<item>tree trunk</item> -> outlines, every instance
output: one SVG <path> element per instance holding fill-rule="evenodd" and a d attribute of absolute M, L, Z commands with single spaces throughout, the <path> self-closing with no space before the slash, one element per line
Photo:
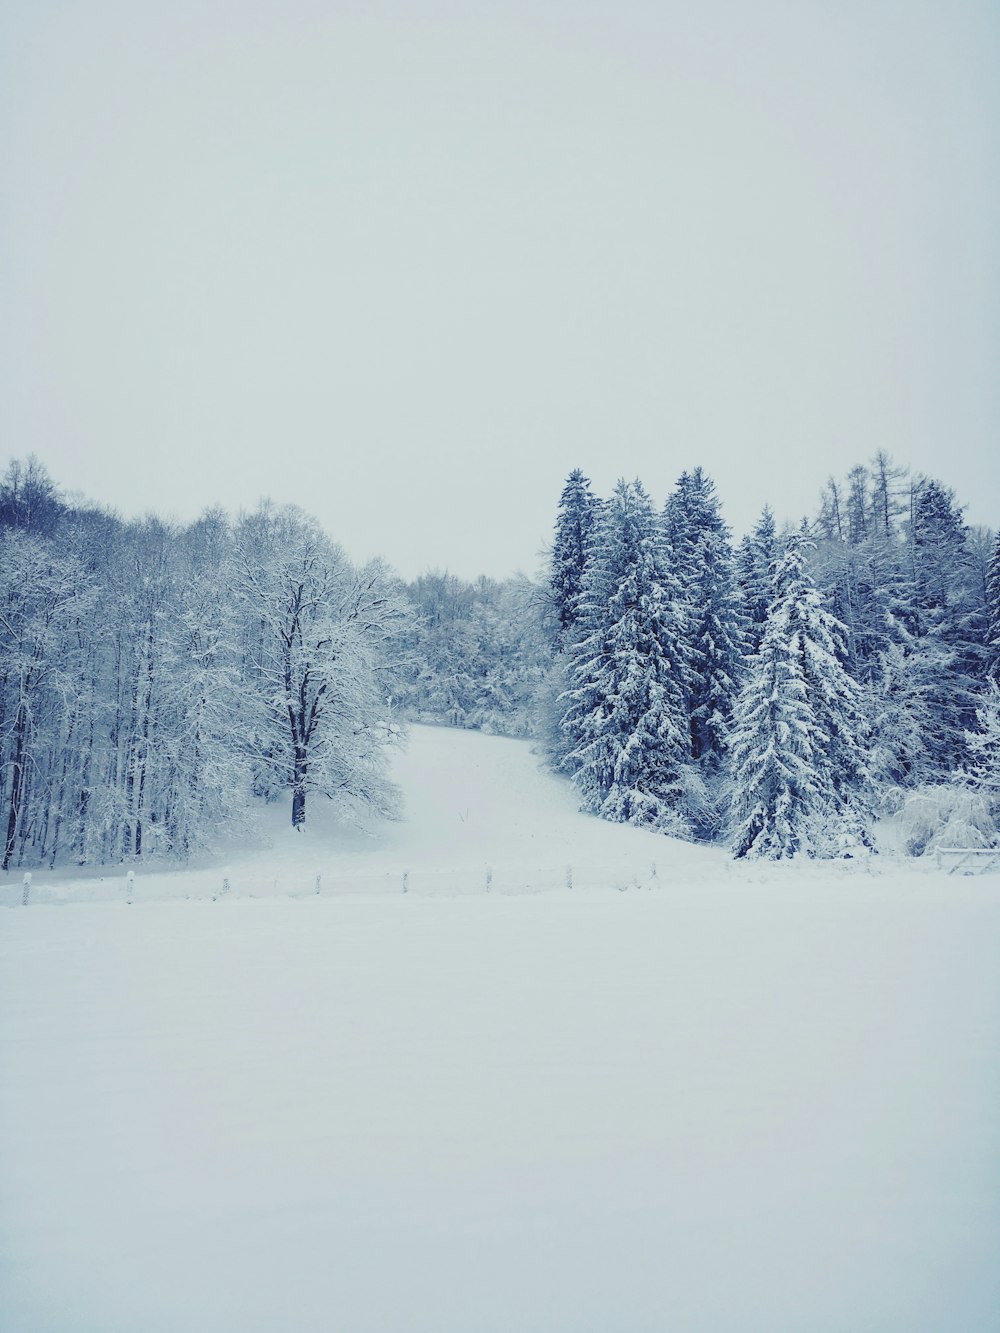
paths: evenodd
<path fill-rule="evenodd" d="M 24 708 L 18 710 L 15 739 L 15 748 L 12 765 L 10 797 L 4 854 L 0 867 L 5 871 L 9 868 L 15 844 L 24 777 L 25 731 Z"/>
<path fill-rule="evenodd" d="M 305 821 L 305 792 L 304 788 L 300 786 L 296 786 L 293 790 L 292 805 L 292 824 L 293 828 L 298 829 L 303 828 Z"/>
<path fill-rule="evenodd" d="M 296 829 L 303 828 L 305 821 L 307 762 L 305 751 L 297 746 L 295 753 L 293 777 L 292 816 L 292 826 Z"/>

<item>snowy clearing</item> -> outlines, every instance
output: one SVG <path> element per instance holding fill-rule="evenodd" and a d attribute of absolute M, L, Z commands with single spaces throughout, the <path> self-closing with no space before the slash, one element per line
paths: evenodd
<path fill-rule="evenodd" d="M 20 909 L 20 874 L 5 885 L 0 925 L 0 1327 L 23 1333 L 254 1333 L 280 1329 L 361 1333 L 862 1333 L 993 1333 L 1000 1287 L 1000 876 L 959 879 L 923 869 L 731 866 L 722 855 L 576 815 L 568 786 L 539 772 L 526 743 L 416 727 L 396 770 L 407 796 L 408 822 L 353 834 L 319 821 L 302 837 L 278 830 L 273 847 L 189 871 L 137 876 L 134 905 L 125 906 L 123 876 L 37 874 L 30 907 Z M 232 890 L 213 903 L 224 868 Z"/>

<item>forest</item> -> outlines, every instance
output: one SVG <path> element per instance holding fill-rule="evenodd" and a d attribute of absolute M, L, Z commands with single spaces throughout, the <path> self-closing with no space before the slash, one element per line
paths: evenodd
<path fill-rule="evenodd" d="M 858 857 L 877 851 L 879 825 L 892 821 L 911 856 L 936 844 L 985 848 L 1000 840 L 1000 537 L 966 524 L 954 493 L 938 480 L 913 475 L 881 454 L 825 486 L 811 518 L 779 526 L 769 508 L 741 540 L 733 541 L 711 478 L 699 467 L 683 472 L 661 506 L 636 479 L 600 498 L 580 470 L 569 474 L 555 510 L 551 549 L 538 576 L 468 582 L 437 570 L 408 583 L 379 561 L 359 567 L 307 514 L 267 503 L 234 517 L 214 508 L 189 525 L 125 520 L 98 503 L 67 499 L 37 458 L 11 461 L 0 483 L 0 829 L 3 869 L 188 857 L 248 828 L 256 804 L 284 797 L 299 828 L 316 798 L 333 801 L 344 816 L 400 814 L 386 758 L 412 720 L 533 738 L 542 760 L 572 779 L 584 810 L 689 840 L 725 843 L 736 857 Z"/>

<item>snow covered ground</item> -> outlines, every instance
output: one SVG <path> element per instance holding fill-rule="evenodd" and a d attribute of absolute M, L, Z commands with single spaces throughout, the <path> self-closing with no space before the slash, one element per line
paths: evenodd
<path fill-rule="evenodd" d="M 26 910 L 18 874 L 4 887 L 0 917 L 0 1328 L 17 1333 L 327 1333 L 995 1333 L 1000 1289 L 1000 876 L 961 879 L 915 869 L 731 866 L 722 855 L 578 816 L 565 784 L 540 773 L 525 743 L 417 727 L 398 767 L 409 820 L 356 834 L 319 820 L 303 837 L 277 830 L 273 845 L 184 872 L 137 876 L 131 907 L 122 875 L 36 874 Z"/>

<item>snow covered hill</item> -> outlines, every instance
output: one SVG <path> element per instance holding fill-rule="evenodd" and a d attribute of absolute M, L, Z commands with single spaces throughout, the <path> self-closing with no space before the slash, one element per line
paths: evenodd
<path fill-rule="evenodd" d="M 723 855 L 578 816 L 568 786 L 539 772 L 526 743 L 418 727 L 396 770 L 407 795 L 408 822 L 353 833 L 320 820 L 302 837 L 275 827 L 273 846 L 181 872 L 137 876 L 132 906 L 125 905 L 122 875 L 37 875 L 29 907 L 0 911 L 0 1328 L 29 1333 L 665 1333 L 993 1333 L 1000 1304 L 1000 876 L 965 881 L 912 870 L 730 866 Z M 20 903 L 19 875 L 3 900 Z"/>
<path fill-rule="evenodd" d="M 571 783 L 542 769 L 527 742 L 444 728 L 413 726 L 406 749 L 393 754 L 393 775 L 404 793 L 404 819 L 398 823 L 374 821 L 364 830 L 338 823 L 320 798 L 311 799 L 305 831 L 293 832 L 285 804 L 263 811 L 257 835 L 187 870 L 134 867 L 136 901 L 218 896 L 226 880 L 231 895 L 261 897 L 315 895 L 317 874 L 322 895 L 402 893 L 404 872 L 408 891 L 439 896 L 484 892 L 489 875 L 490 892 L 513 893 L 565 888 L 568 870 L 574 888 L 606 888 L 653 881 L 659 876 L 715 875 L 727 859 L 720 850 L 699 848 L 650 833 L 609 824 L 579 813 Z M 122 900 L 128 895 L 125 868 L 33 871 L 30 895 L 32 902 Z M 0 905 L 21 903 L 23 872 L 12 872 L 0 887 Z"/>

